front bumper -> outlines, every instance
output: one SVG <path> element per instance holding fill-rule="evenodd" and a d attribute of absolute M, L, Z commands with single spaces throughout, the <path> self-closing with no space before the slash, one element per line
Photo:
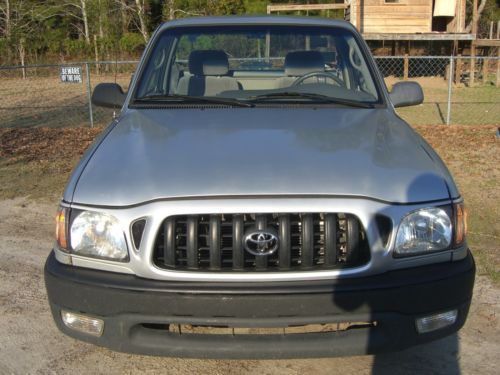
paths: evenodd
<path fill-rule="evenodd" d="M 59 263 L 52 252 L 45 265 L 45 281 L 53 317 L 59 329 L 70 336 L 119 351 L 144 354 L 204 358 L 264 358 L 327 357 L 375 353 L 398 350 L 446 336 L 459 330 L 465 322 L 470 304 L 475 274 L 475 265 L 470 251 L 464 260 L 389 272 L 384 274 L 363 278 L 308 282 L 254 283 L 221 283 L 171 282 L 142 279 L 134 276 L 80 268 Z M 311 324 L 361 321 L 377 321 L 376 326 L 338 332 L 318 333 L 251 335 L 183 334 L 150 328 L 171 324 L 183 324 L 236 327 L 282 327 Z M 104 331 L 102 337 L 93 337 L 70 329 L 62 323 L 61 309 L 97 317 L 104 321 Z M 415 318 L 454 309 L 458 310 L 457 320 L 453 325 L 425 334 L 418 334 L 415 328 Z"/>

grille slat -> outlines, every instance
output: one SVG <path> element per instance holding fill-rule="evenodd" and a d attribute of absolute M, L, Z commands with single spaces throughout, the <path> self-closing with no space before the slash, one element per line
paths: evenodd
<path fill-rule="evenodd" d="M 260 213 L 256 214 L 235 214 L 187 215 L 167 217 L 163 223 L 156 239 L 153 260 L 156 265 L 166 269 L 194 271 L 253 271 L 257 272 L 280 271 L 305 271 L 355 267 L 369 262 L 370 253 L 364 230 L 355 216 L 341 213 Z M 267 255 L 255 255 L 245 249 L 244 243 L 246 235 L 259 230 L 271 233 L 278 237 L 279 245 L 276 251 Z"/>
<path fill-rule="evenodd" d="M 221 249 L 220 226 L 220 215 L 210 215 L 210 235 L 209 239 L 210 261 L 210 269 L 217 270 L 221 268 Z"/>
<path fill-rule="evenodd" d="M 232 256 L 233 262 L 232 267 L 237 270 L 244 269 L 244 255 L 243 242 L 244 222 L 243 215 L 233 215 L 233 252 Z"/>
<path fill-rule="evenodd" d="M 313 263 L 313 219 L 312 214 L 305 214 L 302 216 L 301 229 L 302 233 L 301 240 L 301 265 L 304 267 L 311 267 Z"/>
<path fill-rule="evenodd" d="M 359 225 L 358 220 L 351 216 L 346 217 L 346 224 L 347 228 L 346 235 L 346 261 L 350 263 L 356 261 L 359 255 L 358 252 L 359 240 L 358 236 L 353 235 L 359 232 Z"/>
<path fill-rule="evenodd" d="M 165 232 L 163 249 L 164 249 L 163 259 L 166 266 L 175 266 L 175 244 L 176 246 L 175 239 L 175 223 L 174 218 L 168 218 L 164 224 L 164 232 Z"/>
<path fill-rule="evenodd" d="M 186 248 L 187 252 L 187 267 L 194 269 L 198 268 L 198 220 L 197 216 L 189 216 L 187 222 L 187 244 Z"/>
<path fill-rule="evenodd" d="M 291 244 L 290 221 L 290 216 L 286 214 L 284 215 L 280 215 L 279 220 L 279 236 L 280 240 L 279 257 L 279 265 L 280 269 L 289 269 L 291 265 Z"/>
<path fill-rule="evenodd" d="M 324 244 L 325 257 L 324 261 L 326 265 L 332 265 L 336 264 L 338 255 L 337 248 L 337 242 L 336 238 L 337 234 L 337 215 L 333 214 L 325 214 L 324 229 L 324 238 L 325 246 Z"/>

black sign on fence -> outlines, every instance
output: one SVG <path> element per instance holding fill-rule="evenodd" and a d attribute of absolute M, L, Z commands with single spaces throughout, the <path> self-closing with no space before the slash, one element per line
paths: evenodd
<path fill-rule="evenodd" d="M 82 83 L 82 71 L 81 67 L 61 67 L 60 75 L 61 81 L 61 82 L 66 83 Z"/>

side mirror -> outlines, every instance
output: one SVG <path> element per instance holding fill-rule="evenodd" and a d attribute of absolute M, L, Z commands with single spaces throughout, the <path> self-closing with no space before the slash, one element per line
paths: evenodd
<path fill-rule="evenodd" d="M 100 83 L 94 88 L 92 96 L 92 103 L 97 106 L 105 107 L 110 108 L 121 108 L 125 100 L 126 96 L 121 87 L 121 86 L 115 83 Z"/>
<path fill-rule="evenodd" d="M 390 93 L 390 98 L 395 108 L 401 107 L 417 105 L 422 103 L 424 99 L 424 95 L 421 86 L 416 82 L 399 82 L 394 85 Z"/>

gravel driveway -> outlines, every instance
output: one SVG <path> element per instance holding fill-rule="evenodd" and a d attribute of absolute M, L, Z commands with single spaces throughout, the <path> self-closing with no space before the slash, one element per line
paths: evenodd
<path fill-rule="evenodd" d="M 355 373 L 424 374 L 442 373 L 447 374 L 464 373 L 497 374 L 500 367 L 500 332 L 499 325 L 500 307 L 499 290 L 484 276 L 477 277 L 473 303 L 467 324 L 458 334 L 430 344 L 387 355 L 327 359 L 246 361 L 194 360 L 140 356 L 118 353 L 80 342 L 65 336 L 58 331 L 52 321 L 47 303 L 43 277 L 43 264 L 52 247 L 53 215 L 57 204 L 31 201 L 26 199 L 0 200 L 0 331 L 2 335 L 0 342 L 0 374 L 52 373 L 95 374 L 163 373 L 174 374 L 312 374 L 351 374 Z"/>

